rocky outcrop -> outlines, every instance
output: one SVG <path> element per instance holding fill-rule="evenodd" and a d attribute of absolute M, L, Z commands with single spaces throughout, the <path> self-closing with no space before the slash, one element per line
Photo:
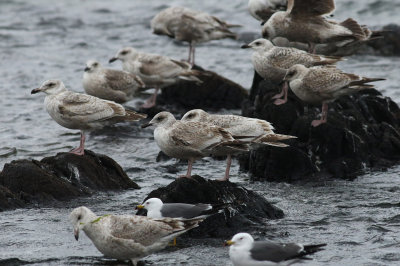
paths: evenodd
<path fill-rule="evenodd" d="M 39 204 L 55 201 L 62 201 L 67 200 L 81 196 L 87 196 L 96 191 L 109 190 L 134 189 L 140 187 L 130 179 L 116 162 L 109 157 L 86 150 L 84 156 L 79 156 L 69 153 L 60 153 L 55 156 L 47 157 L 40 161 L 34 160 L 16 160 L 6 164 L 3 170 L 0 174 L 0 209 L 7 209 L 21 207 L 26 204 L 36 203 Z"/>
<path fill-rule="evenodd" d="M 260 195 L 228 181 L 224 182 L 213 180 L 207 180 L 199 176 L 192 176 L 192 179 L 184 178 L 178 178 L 166 187 L 162 187 L 151 192 L 144 201 L 149 198 L 155 197 L 159 198 L 166 203 L 176 202 L 181 203 L 205 203 L 212 204 L 215 210 L 215 214 L 211 215 L 201 223 L 199 227 L 189 231 L 186 235 L 190 237 L 223 237 L 227 238 L 240 231 L 248 231 L 254 229 L 263 224 L 263 219 L 278 219 L 284 216 L 283 211 L 272 205 Z"/>
<path fill-rule="evenodd" d="M 357 53 L 361 54 L 366 54 L 371 55 L 371 54 L 387 56 L 400 56 L 400 26 L 395 24 L 390 24 L 385 26 L 381 29 L 383 38 L 381 38 L 367 42 L 365 46 Z"/>
<path fill-rule="evenodd" d="M 385 97 L 375 89 L 370 89 L 348 96 L 342 97 L 329 105 L 328 122 L 315 128 L 311 126 L 311 121 L 319 115 L 321 107 L 305 106 L 290 90 L 288 103 L 278 106 L 274 105 L 271 97 L 278 92 L 280 88 L 255 74 L 249 100 L 244 102 L 242 112 L 244 116 L 254 117 L 267 120 L 273 124 L 277 132 L 297 136 L 297 140 L 290 140 L 290 148 L 279 148 L 266 146 L 253 150 L 248 154 L 240 157 L 241 168 L 249 171 L 255 179 L 263 179 L 277 181 L 291 181 L 308 178 L 318 175 L 348 179 L 354 178 L 367 167 L 386 167 L 400 161 L 400 108 L 389 98 Z"/>
<path fill-rule="evenodd" d="M 214 111 L 225 108 L 226 109 L 237 109 L 241 107 L 242 101 L 249 95 L 243 87 L 238 84 L 219 75 L 214 72 L 205 70 L 197 66 L 196 65 L 193 69 L 199 70 L 202 74 L 198 78 L 203 81 L 200 85 L 193 82 L 189 82 L 183 81 L 165 88 L 157 98 L 157 104 L 155 107 L 148 109 L 141 109 L 140 112 L 146 112 L 150 117 L 161 111 L 167 110 L 173 113 L 184 113 L 189 110 L 196 108 L 201 108 Z"/>

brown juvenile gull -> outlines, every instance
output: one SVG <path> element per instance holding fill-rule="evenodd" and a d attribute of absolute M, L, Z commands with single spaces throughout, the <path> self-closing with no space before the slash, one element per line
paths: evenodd
<path fill-rule="evenodd" d="M 263 25 L 262 32 L 263 37 L 272 40 L 276 37 L 285 37 L 290 41 L 306 43 L 309 45 L 309 52 L 315 52 L 315 44 L 323 43 L 361 41 L 369 38 L 366 34 L 366 30 L 354 20 L 350 18 L 340 23 L 327 19 L 324 15 L 333 12 L 335 8 L 334 0 L 288 0 L 287 11 L 279 11 L 273 14 L 269 20 Z"/>
<path fill-rule="evenodd" d="M 230 260 L 231 260 L 234 266 L 258 266 L 289 265 L 301 261 L 301 259 L 306 259 L 305 256 L 321 251 L 326 244 L 304 245 L 297 243 L 289 243 L 285 244 L 279 243 L 275 243 L 271 241 L 255 241 L 251 235 L 247 233 L 239 233 L 234 235 L 232 239 L 225 242 L 225 245 L 230 246 L 229 251 Z"/>
<path fill-rule="evenodd" d="M 334 64 L 339 61 L 344 60 L 340 57 L 334 57 L 311 54 L 295 48 L 282 47 L 274 46 L 269 40 L 263 39 L 257 39 L 250 43 L 251 44 L 244 45 L 240 48 L 253 48 L 252 63 L 256 72 L 265 79 L 278 84 L 282 82 L 287 70 L 292 66 L 296 64 L 301 64 L 307 67 Z M 271 98 L 276 99 L 274 104 L 282 104 L 286 102 L 287 98 L 287 87 L 285 82 L 282 91 L 282 92 Z M 280 99 L 282 96 L 284 99 Z"/>
<path fill-rule="evenodd" d="M 100 252 L 106 256 L 120 260 L 131 260 L 132 264 L 137 266 L 137 261 L 142 258 L 166 247 L 169 241 L 191 229 L 197 227 L 199 223 L 205 218 L 186 219 L 166 218 L 158 219 L 154 219 L 143 216 L 121 215 L 108 215 L 98 216 L 86 207 L 82 206 L 73 210 L 70 215 L 70 220 L 74 228 L 74 234 L 77 241 L 79 237 L 79 231 L 83 230 Z"/>
<path fill-rule="evenodd" d="M 236 39 L 237 35 L 229 30 L 230 27 L 234 27 L 239 25 L 229 24 L 216 17 L 203 12 L 193 10 L 183 7 L 170 7 L 163 10 L 154 17 L 151 22 L 151 27 L 154 34 L 161 35 L 165 35 L 176 40 L 189 43 L 189 53 L 188 62 L 194 65 L 195 61 L 195 45 L 198 43 L 207 42 L 211 40 L 217 40 L 227 38 Z"/>
<path fill-rule="evenodd" d="M 156 102 L 156 99 L 159 89 L 169 86 L 183 80 L 199 83 L 203 82 L 197 77 L 202 74 L 200 71 L 192 70 L 191 65 L 185 62 L 177 61 L 165 56 L 154 54 L 140 52 L 131 47 L 126 47 L 120 50 L 119 50 L 115 57 L 112 58 L 108 61 L 111 63 L 117 60 L 121 60 L 123 65 L 123 70 L 133 74 L 138 75 L 148 88 L 154 88 L 156 89 L 153 95 L 143 106 L 145 108 L 149 108 L 154 106 Z"/>
<path fill-rule="evenodd" d="M 83 84 L 84 89 L 87 94 L 98 97 L 102 99 L 113 101 L 119 103 L 124 103 L 134 98 L 134 94 L 141 88 L 145 88 L 145 85 L 139 76 L 125 71 L 116 70 L 103 68 L 99 62 L 90 59 L 86 64 L 86 68 L 84 69 Z"/>
<path fill-rule="evenodd" d="M 248 3 L 248 9 L 250 14 L 256 19 L 264 23 L 276 12 L 279 11 L 286 10 L 287 2 L 287 0 L 249 0 Z"/>
<path fill-rule="evenodd" d="M 201 122 L 197 122 L 177 121 L 171 113 L 167 112 L 159 112 L 148 124 L 141 126 L 144 127 L 155 125 L 154 136 L 156 142 L 160 149 L 166 154 L 171 157 L 184 160 L 188 160 L 188 168 L 187 173 L 184 177 L 191 178 L 191 173 L 192 165 L 195 160 L 212 155 L 219 156 L 225 156 L 236 153 L 248 151 L 249 147 L 247 143 L 241 141 L 235 140 L 231 134 L 223 128 Z M 225 175 L 221 181 L 228 180 L 229 176 L 229 164 L 227 164 Z"/>
<path fill-rule="evenodd" d="M 316 127 L 321 124 L 327 122 L 328 103 L 333 101 L 341 96 L 353 93 L 363 89 L 373 88 L 373 86 L 366 83 L 377 81 L 386 80 L 381 78 L 370 78 L 364 77 L 354 74 L 345 73 L 338 69 L 332 66 L 328 67 L 314 67 L 308 68 L 299 64 L 291 67 L 287 72 L 284 81 L 288 83 L 290 88 L 298 98 L 307 103 L 317 105 L 322 103 L 321 119 L 312 121 L 312 126 Z"/>
<path fill-rule="evenodd" d="M 84 154 L 84 148 L 85 138 L 84 131 L 101 128 L 108 125 L 126 121 L 137 121 L 147 117 L 147 115 L 134 112 L 134 111 L 127 110 L 121 105 L 111 101 L 105 100 L 89 95 L 73 92 L 66 89 L 62 81 L 58 80 L 47 80 L 42 84 L 40 88 L 33 89 L 30 93 L 34 94 L 40 92 L 44 92 L 46 95 L 44 103 L 47 111 L 52 118 L 59 124 L 64 127 L 71 129 L 79 129 L 81 133 L 80 146 L 72 150 L 71 153 L 82 155 Z"/>

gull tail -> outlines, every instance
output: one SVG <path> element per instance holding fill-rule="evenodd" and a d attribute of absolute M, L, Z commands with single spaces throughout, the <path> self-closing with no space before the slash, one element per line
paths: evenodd
<path fill-rule="evenodd" d="M 287 147 L 290 146 L 286 144 L 279 141 L 297 138 L 296 136 L 285 135 L 281 134 L 266 134 L 268 135 L 263 135 L 255 139 L 253 142 L 258 143 L 264 144 L 277 147 Z"/>
<path fill-rule="evenodd" d="M 354 38 L 355 38 L 358 40 L 362 40 L 367 38 L 367 36 L 365 34 L 364 30 L 361 25 L 358 24 L 354 19 L 350 18 L 349 18 L 344 21 L 340 23 L 340 25 L 350 30 L 353 34 Z"/>
<path fill-rule="evenodd" d="M 306 255 L 315 253 L 319 251 L 324 250 L 323 246 L 324 247 L 328 245 L 325 243 L 323 244 L 309 245 L 305 245 L 304 247 L 303 254 Z"/>
<path fill-rule="evenodd" d="M 183 80 L 194 82 L 197 82 L 195 83 L 200 84 L 204 82 L 199 78 L 202 74 L 203 76 L 203 72 L 198 70 L 191 70 L 189 71 L 188 71 L 179 75 L 179 78 Z"/>
<path fill-rule="evenodd" d="M 136 121 L 147 118 L 147 114 L 144 114 L 140 113 L 130 110 L 125 109 L 125 116 L 123 117 L 125 121 Z"/>
<path fill-rule="evenodd" d="M 327 65 L 332 65 L 337 63 L 337 62 L 346 60 L 345 58 L 337 56 L 323 56 L 315 55 L 315 57 L 314 57 L 317 61 L 312 65 L 316 66 Z"/>

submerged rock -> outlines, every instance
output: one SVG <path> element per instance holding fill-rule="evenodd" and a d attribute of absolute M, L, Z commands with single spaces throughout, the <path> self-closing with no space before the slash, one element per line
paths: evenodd
<path fill-rule="evenodd" d="M 174 202 L 195 204 L 196 203 L 205 203 L 212 204 L 217 211 L 201 223 L 199 227 L 192 230 L 185 234 L 190 237 L 230 237 L 237 232 L 246 231 L 256 228 L 263 224 L 264 219 L 278 219 L 284 216 L 283 211 L 274 206 L 261 196 L 252 191 L 246 189 L 228 181 L 224 182 L 213 180 L 208 180 L 196 175 L 190 179 L 186 178 L 179 178 L 174 181 L 165 187 L 159 188 L 151 192 L 144 201 L 150 198 L 155 197 L 160 198 L 163 202 L 168 203 Z"/>
<path fill-rule="evenodd" d="M 5 209 L 19 207 L 20 203 L 26 204 L 33 203 L 43 203 L 56 200 L 62 201 L 71 199 L 77 197 L 91 195 L 94 191 L 105 190 L 135 189 L 140 187 L 129 178 L 119 165 L 112 159 L 104 155 L 94 153 L 85 149 L 85 156 L 79 156 L 69 153 L 60 153 L 55 156 L 47 157 L 40 161 L 34 160 L 16 160 L 6 164 L 0 175 L 0 209 Z M 4 203 L 3 197 L 7 197 L 17 204 L 8 205 Z M 2 189 L 1 185 L 7 189 Z"/>
<path fill-rule="evenodd" d="M 266 146 L 253 150 L 248 154 L 240 157 L 241 168 L 249 171 L 255 179 L 263 179 L 277 181 L 290 181 L 307 178 L 316 174 L 331 177 L 349 179 L 355 178 L 366 167 L 385 167 L 397 163 L 400 159 L 400 109 L 392 100 L 374 89 L 363 90 L 350 96 L 344 96 L 329 105 L 328 122 L 315 128 L 311 126 L 311 121 L 319 115 L 322 107 L 306 106 L 289 90 L 288 102 L 277 107 L 270 98 L 280 90 L 279 86 L 275 85 L 255 74 L 249 100 L 244 102 L 242 112 L 244 116 L 253 117 L 264 119 L 272 123 L 278 133 L 293 135 L 299 138 L 287 142 L 291 146 L 287 148 L 279 148 Z"/>
<path fill-rule="evenodd" d="M 400 56 L 400 26 L 395 24 L 390 24 L 385 26 L 381 29 L 383 38 L 381 38 L 367 42 L 365 46 L 357 53 L 361 54 L 365 54 L 372 55 L 370 54 L 389 56 Z"/>

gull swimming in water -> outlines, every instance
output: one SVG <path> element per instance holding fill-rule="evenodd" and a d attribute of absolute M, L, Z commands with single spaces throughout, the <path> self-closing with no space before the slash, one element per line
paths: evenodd
<path fill-rule="evenodd" d="M 113 101 L 119 103 L 124 103 L 134 98 L 134 94 L 141 88 L 145 88 L 145 85 L 139 76 L 125 71 L 116 70 L 103 68 L 99 62 L 90 59 L 86 64 L 86 68 L 84 69 L 83 84 L 84 89 L 87 94 L 98 97 L 102 99 Z"/>
<path fill-rule="evenodd" d="M 264 23 L 276 12 L 279 11 L 286 10 L 287 2 L 287 0 L 249 0 L 248 3 L 248 9 L 250 14 L 256 19 Z"/>
<path fill-rule="evenodd" d="M 43 91 L 46 95 L 44 103 L 47 111 L 54 121 L 62 126 L 71 129 L 79 129 L 81 133 L 80 146 L 70 152 L 79 155 L 84 155 L 84 150 L 85 136 L 84 131 L 95 129 L 99 129 L 105 126 L 114 124 L 119 122 L 130 121 L 137 121 L 146 118 L 147 115 L 134 112 L 126 109 L 121 105 L 114 102 L 105 100 L 89 95 L 73 92 L 66 89 L 62 81 L 58 80 L 47 80 L 38 88 L 31 90 L 32 95 Z"/>
<path fill-rule="evenodd" d="M 269 20 L 263 25 L 262 32 L 263 37 L 272 40 L 276 37 L 284 37 L 290 41 L 306 43 L 309 45 L 309 52 L 315 53 L 315 45 L 323 43 L 343 42 L 343 44 L 354 41 L 363 41 L 368 39 L 371 31 L 360 25 L 354 20 L 350 18 L 340 23 L 329 19 L 324 16 L 334 11 L 335 7 L 334 0 L 288 0 L 287 11 L 279 11 L 273 14 Z"/>
<path fill-rule="evenodd" d="M 288 83 L 290 88 L 298 98 L 307 103 L 316 105 L 322 103 L 321 119 L 312 121 L 312 126 L 315 127 L 327 122 L 328 108 L 328 103 L 344 95 L 347 95 L 363 89 L 373 88 L 373 86 L 367 83 L 377 81 L 386 80 L 381 78 L 370 78 L 364 77 L 354 74 L 345 73 L 333 66 L 329 67 L 314 67 L 308 68 L 299 64 L 291 67 L 287 72 L 284 81 Z"/>
<path fill-rule="evenodd" d="M 326 244 L 308 245 L 304 245 L 297 243 L 286 243 L 288 244 L 275 243 L 271 241 L 255 241 L 251 235 L 247 233 L 239 233 L 234 235 L 232 239 L 225 242 L 225 245 L 230 246 L 229 251 L 230 260 L 231 260 L 234 266 L 264 266 L 268 265 L 272 266 L 275 265 L 279 266 L 288 265 L 301 261 L 302 259 L 306 259 L 305 256 L 321 251 Z"/>
<path fill-rule="evenodd" d="M 186 219 L 166 218 L 158 219 L 154 219 L 143 216 L 121 215 L 108 215 L 98 216 L 86 207 L 82 206 L 73 210 L 70 215 L 70 220 L 74 228 L 74 235 L 76 240 L 78 240 L 80 230 L 84 231 L 99 251 L 106 256 L 116 259 L 123 260 L 130 260 L 136 266 L 138 260 L 162 249 L 166 247 L 169 241 L 178 236 L 197 226 L 205 218 Z"/>
<path fill-rule="evenodd" d="M 119 50 L 115 57 L 112 58 L 108 61 L 111 63 L 117 60 L 121 60 L 123 65 L 123 70 L 136 75 L 140 77 L 142 81 L 146 84 L 146 87 L 156 89 L 153 95 L 143 106 L 145 108 L 152 108 L 155 104 L 158 90 L 181 81 L 187 81 L 199 83 L 203 82 L 198 78 L 202 72 L 192 69 L 191 65 L 185 62 L 177 61 L 165 56 L 154 54 L 140 52 L 131 47 L 126 47 L 120 50 Z"/>
<path fill-rule="evenodd" d="M 229 28 L 239 26 L 237 25 L 229 24 L 216 17 L 203 12 L 193 10 L 183 7 L 170 7 L 163 10 L 154 17 L 151 21 L 151 27 L 154 34 L 161 35 L 165 35 L 176 40 L 190 43 L 189 44 L 189 53 L 188 62 L 194 65 L 195 61 L 195 45 L 198 43 L 207 42 L 211 40 L 217 40 L 226 38 L 237 39 L 237 35 L 229 30 Z"/>
<path fill-rule="evenodd" d="M 334 57 L 311 54 L 295 48 L 281 47 L 275 46 L 269 40 L 263 39 L 257 39 L 250 43 L 251 44 L 244 45 L 240 48 L 253 48 L 252 63 L 256 72 L 265 79 L 277 84 L 281 83 L 288 69 L 295 64 L 301 64 L 307 67 L 335 64 L 337 62 L 343 60 L 341 57 Z M 281 104 L 286 102 L 287 98 L 287 92 L 288 88 L 285 82 L 281 93 L 274 96 L 272 99 L 276 99 L 274 104 Z M 279 99 L 284 96 L 284 99 Z"/>
<path fill-rule="evenodd" d="M 167 112 L 160 112 L 147 124 L 141 126 L 144 127 L 155 125 L 154 136 L 156 142 L 160 149 L 166 154 L 171 157 L 184 160 L 188 160 L 188 168 L 187 173 L 184 177 L 191 178 L 192 165 L 195 160 L 212 155 L 219 156 L 225 156 L 236 153 L 248 151 L 248 143 L 236 140 L 233 137 L 229 132 L 222 128 L 207 123 L 197 122 L 193 122 L 177 121 L 171 113 Z M 226 181 L 229 177 L 229 164 L 227 164 L 225 175 L 221 181 Z"/>

